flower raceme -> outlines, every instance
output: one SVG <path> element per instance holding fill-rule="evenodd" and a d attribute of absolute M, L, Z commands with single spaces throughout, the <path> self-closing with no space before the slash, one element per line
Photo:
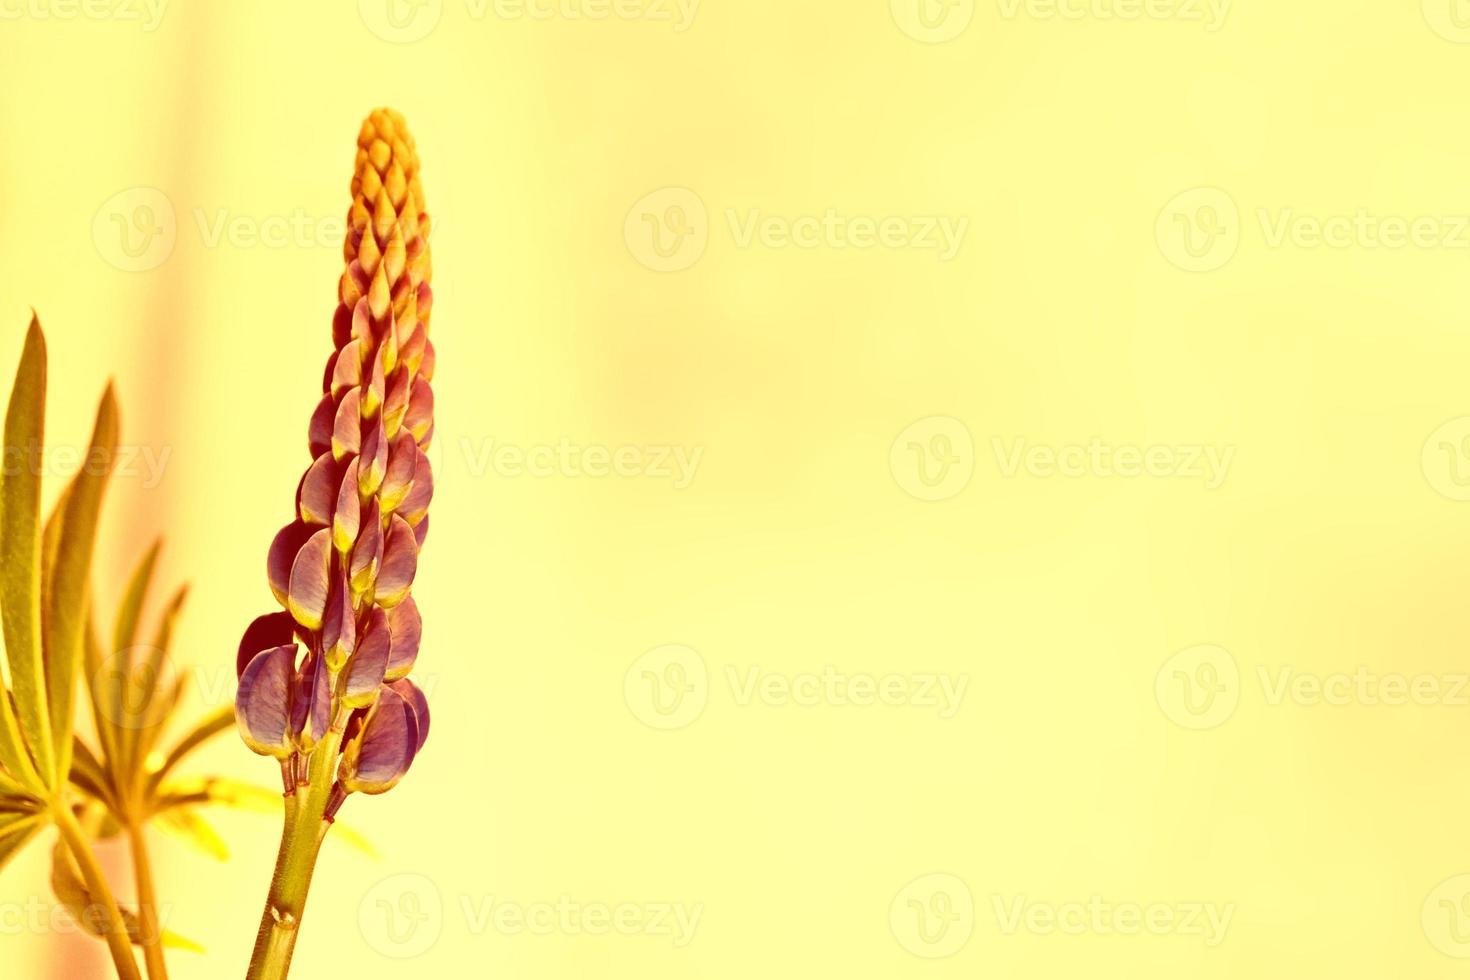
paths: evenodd
<path fill-rule="evenodd" d="M 430 721 L 424 694 L 407 679 L 418 654 L 422 627 L 419 612 L 410 593 L 427 530 L 433 479 L 425 449 L 433 436 L 434 347 L 428 336 L 432 304 L 429 217 L 425 211 L 415 144 L 400 113 L 386 109 L 374 111 L 360 129 L 333 340 L 319 404 L 310 421 L 308 443 L 312 460 L 297 488 L 294 519 L 277 534 L 267 556 L 268 581 L 282 610 L 259 617 L 247 627 L 237 653 L 236 725 L 249 749 L 280 760 L 287 798 L 336 767 L 336 779 L 322 815 L 330 823 L 348 793 L 382 794 L 402 779 L 426 738 Z"/>

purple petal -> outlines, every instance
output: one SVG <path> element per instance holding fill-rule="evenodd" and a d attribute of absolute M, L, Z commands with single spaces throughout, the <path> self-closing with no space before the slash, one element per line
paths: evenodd
<path fill-rule="evenodd" d="M 426 514 L 421 520 L 413 529 L 416 542 L 420 550 L 423 548 L 429 531 L 429 518 Z"/>
<path fill-rule="evenodd" d="M 362 517 L 362 529 L 353 551 L 349 569 L 351 584 L 355 593 L 362 594 L 368 591 L 382 563 L 384 552 L 384 541 L 377 498 L 371 498 Z"/>
<path fill-rule="evenodd" d="M 407 368 L 410 374 L 417 375 L 423 358 L 427 336 L 423 324 L 416 324 L 413 331 L 405 342 L 401 345 L 400 355 L 402 362 Z"/>
<path fill-rule="evenodd" d="M 366 350 L 370 349 L 373 341 L 373 335 L 369 305 L 365 297 L 356 301 L 352 314 L 351 336 L 361 340 L 363 345 L 361 349 Z"/>
<path fill-rule="evenodd" d="M 242 672 L 236 698 L 236 715 L 237 727 L 243 740 L 252 751 L 280 759 L 288 758 L 293 751 L 290 727 L 290 706 L 296 645 L 292 643 L 263 651 L 254 657 Z"/>
<path fill-rule="evenodd" d="M 407 371 L 399 371 L 390 378 L 383 410 L 383 423 L 386 431 L 390 437 L 396 436 L 399 430 L 409 406 L 411 377 Z"/>
<path fill-rule="evenodd" d="M 310 423 L 308 435 L 309 447 L 313 460 L 332 448 L 332 438 L 334 422 L 336 414 L 336 405 L 332 396 L 328 394 L 323 396 L 314 412 Z"/>
<path fill-rule="evenodd" d="M 380 345 L 372 360 L 372 369 L 362 390 L 362 413 L 364 418 L 372 418 L 382 405 L 385 393 L 385 382 L 386 368 L 384 362 L 385 352 Z"/>
<path fill-rule="evenodd" d="M 359 533 L 361 516 L 358 489 L 358 459 L 354 458 L 346 468 L 337 492 L 332 521 L 333 535 L 333 544 L 341 554 L 346 555 L 351 549 Z"/>
<path fill-rule="evenodd" d="M 433 422 L 434 401 L 432 388 L 426 379 L 420 378 L 414 382 L 404 423 L 417 440 L 423 441 Z"/>
<path fill-rule="evenodd" d="M 295 623 L 288 612 L 275 612 L 257 617 L 247 627 L 237 648 L 237 679 L 243 675 L 245 668 L 256 655 L 268 649 L 293 643 Z"/>
<path fill-rule="evenodd" d="M 331 443 L 333 456 L 339 460 L 359 452 L 362 439 L 362 431 L 359 413 L 360 399 L 360 389 L 352 389 L 347 392 L 335 410 Z"/>
<path fill-rule="evenodd" d="M 354 339 L 338 352 L 333 369 L 330 391 L 335 398 L 350 389 L 358 387 L 362 381 L 362 341 Z"/>
<path fill-rule="evenodd" d="M 385 676 L 388 681 L 395 681 L 408 675 L 416 661 L 422 637 L 422 620 L 414 599 L 411 595 L 387 612 L 387 617 L 391 635 L 391 650 Z"/>
<path fill-rule="evenodd" d="M 357 625 L 350 589 L 347 581 L 345 568 L 341 568 L 334 577 L 322 628 L 322 646 L 329 670 L 335 672 L 340 670 L 357 647 Z"/>
<path fill-rule="evenodd" d="M 310 655 L 295 678 L 291 709 L 291 726 L 297 750 L 303 753 L 310 753 L 316 745 L 326 734 L 330 724 L 331 704 L 331 690 L 329 673 L 322 656 Z"/>
<path fill-rule="evenodd" d="M 292 568 L 298 553 L 312 534 L 312 529 L 299 521 L 294 521 L 276 534 L 269 551 L 267 563 L 268 581 L 277 601 L 284 607 L 288 607 L 289 582 Z"/>
<path fill-rule="evenodd" d="M 391 637 L 387 615 L 381 608 L 373 607 L 362 641 L 347 668 L 345 693 L 342 702 L 352 708 L 365 707 L 372 704 L 384 679 L 390 655 Z"/>
<path fill-rule="evenodd" d="M 423 691 L 407 679 L 399 679 L 388 685 L 390 689 L 399 694 L 409 704 L 415 715 L 417 740 L 415 750 L 415 756 L 421 751 L 428 737 L 430 726 L 430 714 L 427 699 Z"/>
<path fill-rule="evenodd" d="M 309 630 L 316 630 L 321 627 L 327 599 L 329 582 L 329 562 L 331 549 L 330 530 L 323 528 L 311 536 L 297 554 L 290 573 L 287 608 L 299 624 Z"/>
<path fill-rule="evenodd" d="M 406 598 L 416 573 L 418 545 L 412 528 L 402 517 L 393 514 L 384 544 L 383 560 L 377 576 L 373 601 L 387 609 L 397 605 Z"/>
<path fill-rule="evenodd" d="M 388 688 L 380 688 L 378 701 L 362 726 L 360 737 L 347 745 L 339 769 L 339 779 L 344 790 L 372 795 L 386 792 L 399 782 L 412 763 L 418 742 L 415 716 L 412 708 L 402 696 Z"/>
<path fill-rule="evenodd" d="M 376 493 L 385 476 L 389 444 L 385 434 L 381 417 L 366 423 L 359 468 L 359 490 L 364 497 L 371 496 Z"/>
<path fill-rule="evenodd" d="M 392 444 L 384 480 L 379 492 L 382 510 L 391 512 L 406 498 L 410 491 L 420 453 L 412 435 L 401 431 Z"/>
<path fill-rule="evenodd" d="M 323 454 L 314 461 L 301 484 L 298 493 L 298 508 L 301 519 L 308 524 L 324 526 L 331 524 L 341 478 L 341 469 L 331 454 Z"/>
<path fill-rule="evenodd" d="M 425 516 L 432 498 L 434 486 L 432 467 L 426 455 L 420 450 L 418 454 L 411 488 L 409 493 L 397 510 L 411 525 L 417 525 Z"/>

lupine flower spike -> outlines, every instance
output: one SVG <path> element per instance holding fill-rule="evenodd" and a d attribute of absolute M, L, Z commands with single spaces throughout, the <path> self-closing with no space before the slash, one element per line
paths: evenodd
<path fill-rule="evenodd" d="M 429 231 L 413 138 L 396 110 L 373 111 L 360 129 L 337 309 L 320 399 L 306 434 L 311 460 L 298 484 L 292 520 L 276 535 L 267 555 L 267 582 L 282 610 L 260 616 L 246 628 L 237 653 L 236 722 L 248 748 L 279 760 L 288 811 L 285 834 L 249 977 L 285 977 L 320 840 L 349 795 L 386 793 L 404 777 L 428 735 L 429 717 L 424 694 L 408 678 L 418 656 L 422 625 L 411 591 L 426 533 L 433 478 L 425 450 L 433 436 L 434 347 L 428 336 L 432 303 Z"/>

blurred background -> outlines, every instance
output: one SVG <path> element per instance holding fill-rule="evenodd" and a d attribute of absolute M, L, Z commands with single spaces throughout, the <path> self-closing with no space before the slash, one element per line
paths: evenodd
<path fill-rule="evenodd" d="M 342 820 L 376 844 L 376 860 L 330 839 L 318 869 L 293 976 L 719 978 L 765 973 L 858 977 L 1164 977 L 1461 975 L 1470 952 L 1470 763 L 1464 601 L 1470 528 L 1470 135 L 1461 118 L 1470 62 L 1470 8 L 1456 0 L 1251 3 L 1222 0 L 445 0 L 223 4 L 183 0 L 0 0 L 0 373 L 12 372 L 32 306 L 50 338 L 52 444 L 78 447 L 106 378 L 117 379 L 129 451 L 109 498 L 95 593 L 113 609 L 125 572 L 156 535 L 166 537 L 161 583 L 192 582 L 174 666 L 191 674 L 188 715 L 232 699 L 234 647 L 248 619 L 274 607 L 262 573 L 270 536 L 288 519 L 327 353 L 358 124 L 373 106 L 396 106 L 416 134 L 434 229 L 438 495 L 417 585 L 434 734 L 410 776 L 386 797 L 350 800 Z M 218 864 L 172 836 L 155 838 L 166 926 L 208 950 L 171 956 L 177 979 L 242 975 L 276 851 L 276 816 L 210 813 L 232 855 Z M 34 845 L 0 876 L 0 950 L 13 977 L 109 976 L 101 951 L 52 907 L 45 846 Z M 226 733 L 189 767 L 273 786 L 276 770 Z"/>

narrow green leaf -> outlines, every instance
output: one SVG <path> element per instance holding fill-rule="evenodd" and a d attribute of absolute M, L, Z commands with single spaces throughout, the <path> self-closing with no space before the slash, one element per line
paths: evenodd
<path fill-rule="evenodd" d="M 4 425 L 4 472 L 0 482 L 0 553 L 5 557 L 0 569 L 0 611 L 3 615 L 3 632 L 20 727 L 36 761 L 31 773 L 38 771 L 47 786 L 54 783 L 56 770 L 41 648 L 39 524 L 46 373 L 45 344 L 37 318 L 31 318 Z M 4 745 L 8 757 L 19 746 Z M 0 741 L 9 739 L 0 725 Z M 22 767 L 17 774 L 28 774 Z"/>
<path fill-rule="evenodd" d="M 162 944 L 165 948 L 198 954 L 203 954 L 207 952 L 205 947 L 194 941 L 168 930 L 163 930 L 160 937 Z"/>
<path fill-rule="evenodd" d="M 0 872 L 4 869 L 9 862 L 36 834 L 46 823 L 45 817 L 39 815 L 31 817 L 24 821 L 10 824 L 0 835 Z"/>
<path fill-rule="evenodd" d="M 147 755 L 160 733 L 168 714 L 182 693 L 182 675 L 171 689 L 165 690 L 162 682 L 169 672 L 165 670 L 174 627 L 188 593 L 188 587 L 184 586 L 177 591 L 162 615 L 152 644 L 146 648 L 144 661 L 135 673 L 137 679 L 146 686 L 141 693 L 141 709 L 132 720 L 136 724 L 128 736 L 128 764 L 141 771 Z"/>
<path fill-rule="evenodd" d="M 26 752 L 14 709 L 12 694 L 0 683 L 0 786 L 12 783 L 24 786 L 28 792 L 43 794 L 47 789 L 39 776 L 30 757 Z"/>
<path fill-rule="evenodd" d="M 110 777 L 89 747 L 74 735 L 73 754 L 70 776 L 71 782 L 92 797 L 116 811 L 118 801 L 112 790 Z"/>
<path fill-rule="evenodd" d="M 149 777 L 149 793 L 154 791 L 179 763 L 195 750 L 217 735 L 234 728 L 236 722 L 233 703 L 221 706 L 200 719 L 170 751 L 159 769 Z"/>
<path fill-rule="evenodd" d="M 130 764 L 132 739 L 141 720 L 128 695 L 127 688 L 134 676 L 132 657 L 138 625 L 157 562 L 162 541 L 154 543 L 137 566 L 129 582 L 118 612 L 113 634 L 108 669 L 105 673 L 104 683 L 107 707 L 104 712 L 115 726 L 117 735 L 118 766 Z"/>
<path fill-rule="evenodd" d="M 97 633 L 95 612 L 89 605 L 83 644 L 83 666 L 93 721 L 102 753 L 101 760 L 108 772 L 115 773 L 118 764 L 117 745 L 117 729 L 114 719 L 108 716 L 104 706 L 110 706 L 110 691 L 112 676 L 105 669 Z"/>
<path fill-rule="evenodd" d="M 203 853 L 220 861 L 226 861 L 229 857 L 228 847 L 214 828 L 190 807 L 175 807 L 158 814 L 157 821 L 159 827 L 193 846 Z"/>
<path fill-rule="evenodd" d="M 82 638 L 97 525 L 106 484 L 111 473 L 119 435 L 118 412 L 113 388 L 110 383 L 102 396 L 85 462 L 65 495 L 54 565 L 47 592 L 49 601 L 44 644 L 53 743 L 57 748 L 58 779 L 65 780 L 70 767 L 71 735 L 75 704 L 76 675 L 82 656 Z"/>

